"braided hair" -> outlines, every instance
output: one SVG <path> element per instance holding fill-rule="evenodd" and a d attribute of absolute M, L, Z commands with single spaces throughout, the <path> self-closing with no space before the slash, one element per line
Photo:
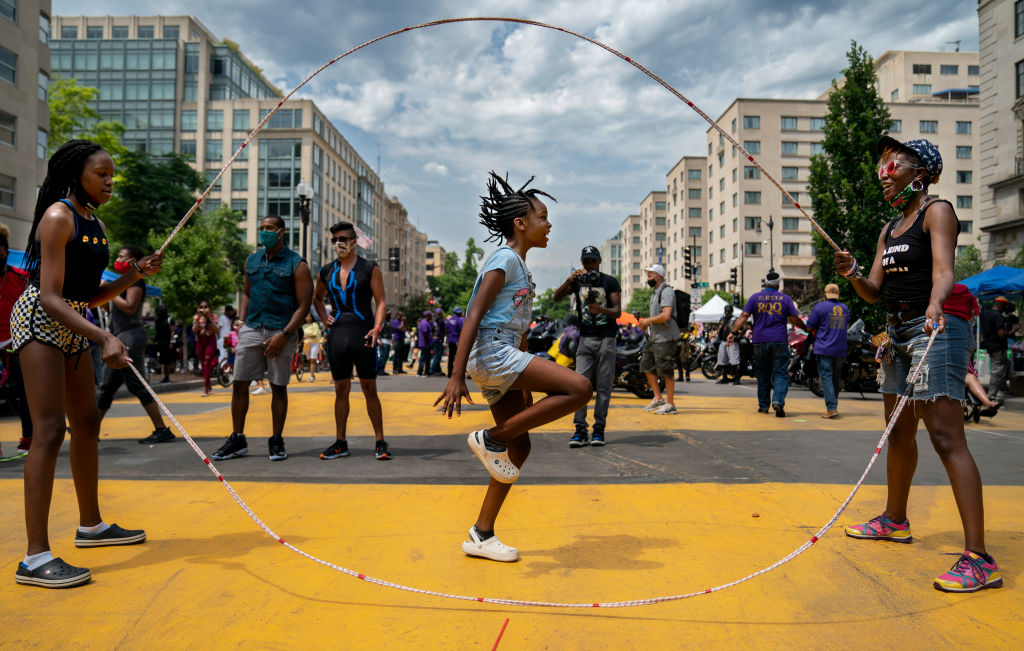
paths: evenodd
<path fill-rule="evenodd" d="M 66 142 L 58 148 L 48 162 L 47 175 L 39 191 L 34 214 L 34 218 L 28 239 L 25 269 L 30 275 L 38 270 L 40 259 L 40 246 L 36 239 L 37 229 L 42 217 L 48 208 L 61 199 L 70 195 L 77 187 L 86 161 L 97 152 L 104 151 L 100 145 L 88 140 L 74 139 Z"/>
<path fill-rule="evenodd" d="M 532 177 L 518 190 L 514 190 L 504 177 L 504 179 L 491 170 L 487 186 L 488 196 L 481 196 L 482 202 L 479 222 L 491 233 L 484 241 L 508 241 L 514 233 L 514 219 L 526 217 L 538 196 L 544 196 L 557 201 L 552 195 L 537 189 L 525 189 L 536 177 Z"/>

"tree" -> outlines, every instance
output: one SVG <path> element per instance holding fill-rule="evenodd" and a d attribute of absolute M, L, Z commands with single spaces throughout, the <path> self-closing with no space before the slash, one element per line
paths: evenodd
<path fill-rule="evenodd" d="M 638 312 L 643 316 L 648 316 L 649 310 L 650 299 L 653 292 L 653 288 L 647 287 L 641 287 L 634 291 L 630 301 L 624 310 L 629 313 Z"/>
<path fill-rule="evenodd" d="M 959 282 L 982 271 L 982 260 L 980 252 L 972 243 L 966 247 L 956 258 L 954 266 L 954 278 Z"/>
<path fill-rule="evenodd" d="M 554 288 L 548 288 L 538 295 L 533 306 L 533 311 L 539 315 L 547 315 L 553 319 L 557 320 L 570 315 L 575 315 L 575 311 L 571 308 L 572 302 L 567 299 L 557 302 L 554 299 Z"/>
<path fill-rule="evenodd" d="M 235 293 L 241 289 L 243 285 L 245 263 L 248 257 L 253 252 L 254 247 L 245 241 L 246 233 L 244 227 L 239 226 L 239 222 L 243 220 L 242 213 L 227 206 L 223 205 L 209 213 L 195 218 L 202 220 L 214 234 L 221 246 L 221 252 L 233 281 Z"/>
<path fill-rule="evenodd" d="M 89 104 L 99 98 L 99 90 L 95 88 L 79 85 L 76 79 L 64 79 L 58 78 L 51 82 L 48 91 L 48 103 L 50 114 L 47 157 L 51 156 L 61 144 L 73 138 L 83 138 L 96 142 L 109 152 L 117 164 L 128 150 L 120 143 L 126 127 L 119 122 L 106 120 Z"/>
<path fill-rule="evenodd" d="M 717 296 L 721 298 L 731 305 L 733 302 L 733 294 L 723 290 L 706 289 L 702 295 L 702 306 L 708 303 L 712 297 Z"/>
<path fill-rule="evenodd" d="M 460 267 L 458 255 L 453 252 L 446 253 L 443 267 L 444 273 L 435 276 L 428 277 L 428 285 L 432 294 L 439 302 L 442 309 L 449 311 L 457 306 L 466 308 L 474 286 L 478 272 L 477 261 L 483 254 L 483 249 L 477 247 L 473 238 L 469 238 L 466 245 L 465 261 Z"/>
<path fill-rule="evenodd" d="M 824 126 L 823 154 L 812 156 L 808 189 L 814 208 L 814 217 L 839 245 L 850 250 L 865 269 L 870 268 L 877 246 L 878 237 L 884 224 L 893 216 L 893 209 L 885 202 L 877 176 L 878 158 L 876 149 L 877 141 L 891 124 L 890 115 L 877 90 L 877 80 L 870 55 L 854 41 L 847 54 L 848 66 L 844 71 L 844 83 L 840 84 L 833 79 Z M 817 252 L 816 275 L 821 285 L 842 281 L 835 271 L 832 247 L 815 231 L 814 241 Z M 851 311 L 856 317 L 863 318 L 871 330 L 880 328 L 884 322 L 884 305 L 880 301 L 871 307 L 852 291 L 845 293 Z"/>

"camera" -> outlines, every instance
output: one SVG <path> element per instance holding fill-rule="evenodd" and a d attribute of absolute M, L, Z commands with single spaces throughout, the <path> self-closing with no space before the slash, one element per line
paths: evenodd
<path fill-rule="evenodd" d="M 597 287 L 601 286 L 601 273 L 598 271 L 588 271 L 580 277 L 580 284 L 590 287 Z"/>

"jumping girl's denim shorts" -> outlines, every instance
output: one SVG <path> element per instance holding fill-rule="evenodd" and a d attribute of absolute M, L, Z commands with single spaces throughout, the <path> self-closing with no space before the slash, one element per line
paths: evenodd
<path fill-rule="evenodd" d="M 492 405 L 500 400 L 533 358 L 532 355 L 519 349 L 522 333 L 508 328 L 481 328 L 470 352 L 467 369 L 471 377 L 480 389 L 488 404 Z"/>
<path fill-rule="evenodd" d="M 921 367 L 921 371 L 913 386 L 912 399 L 917 400 L 927 400 L 944 397 L 960 401 L 965 400 L 965 381 L 972 344 L 970 325 L 962 318 L 947 314 L 945 331 L 938 335 Z M 889 349 L 884 355 L 881 367 L 884 373 L 882 394 L 903 394 L 907 389 L 906 383 L 911 368 L 919 363 L 929 340 L 923 329 L 926 317 L 922 316 L 897 326 L 888 326 Z"/>

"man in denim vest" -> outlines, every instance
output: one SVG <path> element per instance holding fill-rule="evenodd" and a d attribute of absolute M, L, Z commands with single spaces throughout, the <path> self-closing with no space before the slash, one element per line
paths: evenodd
<path fill-rule="evenodd" d="M 287 386 L 291 373 L 291 359 L 300 337 L 300 328 L 311 307 L 313 284 L 309 268 L 304 259 L 285 245 L 285 222 L 280 216 L 267 216 L 260 222 L 259 241 L 263 247 L 250 255 L 246 261 L 244 286 L 237 317 L 245 324 L 238 331 L 231 410 L 234 430 L 212 459 L 221 460 L 242 456 L 248 452 L 244 428 L 250 398 L 248 390 L 251 381 L 261 379 L 267 373 L 271 389 L 272 435 L 269 440 L 269 458 L 274 461 L 287 459 L 283 438 L 283 429 L 287 412 Z"/>

